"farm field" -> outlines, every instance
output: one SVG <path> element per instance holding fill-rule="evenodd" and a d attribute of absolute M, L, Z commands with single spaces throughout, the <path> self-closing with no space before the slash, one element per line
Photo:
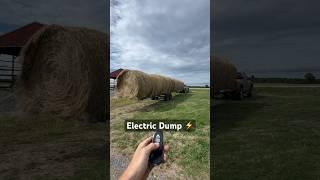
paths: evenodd
<path fill-rule="evenodd" d="M 124 119 L 144 119 L 148 120 L 155 119 L 192 119 L 196 120 L 197 128 L 195 132 L 164 132 L 164 142 L 170 146 L 169 156 L 169 160 L 152 171 L 152 177 L 162 179 L 185 179 L 186 177 L 196 179 L 209 179 L 209 138 L 210 134 L 209 130 L 210 120 L 209 122 L 210 106 L 209 89 L 202 89 L 191 89 L 191 92 L 187 94 L 175 94 L 172 101 L 155 101 L 148 99 L 142 101 L 123 99 L 111 99 L 111 169 L 112 179 L 116 179 L 127 165 L 135 149 L 140 141 L 145 137 L 150 136 L 153 132 L 124 132 Z"/>
<path fill-rule="evenodd" d="M 254 179 L 320 179 L 320 119 L 320 87 L 287 87 L 284 85 L 280 87 L 268 86 L 270 87 L 256 87 L 254 96 L 243 101 L 233 101 L 219 100 L 214 110 L 216 125 L 213 154 L 214 164 L 213 174 L 215 179 L 235 179 L 239 180 Z"/>
<path fill-rule="evenodd" d="M 65 120 L 50 118 L 46 115 L 27 118 L 18 118 L 13 116 L 14 112 L 8 113 L 4 113 L 3 111 L 9 112 L 13 110 L 14 97 L 10 97 L 8 101 L 3 100 L 1 106 L 0 121 L 0 179 L 44 179 L 48 180 L 55 179 L 105 179 L 107 175 L 106 169 L 108 164 L 107 160 L 107 136 L 105 123 L 91 123 L 74 120 Z M 7 92 L 2 92 L 1 97 L 10 95 Z M 8 104 L 10 101 L 11 105 Z"/>
<path fill-rule="evenodd" d="M 302 87 L 309 88 L 307 87 L 314 88 L 312 87 L 316 88 L 320 88 L 320 84 L 298 84 L 282 83 L 255 83 L 255 87 L 281 87 L 288 88 L 292 87 L 294 88 L 298 87 Z"/>

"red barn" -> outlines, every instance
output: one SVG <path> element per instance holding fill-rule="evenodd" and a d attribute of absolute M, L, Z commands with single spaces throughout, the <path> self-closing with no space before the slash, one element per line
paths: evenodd
<path fill-rule="evenodd" d="M 110 90 L 114 90 L 116 86 L 116 79 L 119 74 L 123 69 L 122 70 L 121 68 L 117 70 L 110 73 Z"/>
<path fill-rule="evenodd" d="M 121 68 L 117 70 L 110 73 L 110 79 L 116 79 L 119 74 L 123 69 L 122 70 Z"/>
<path fill-rule="evenodd" d="M 11 55 L 18 56 L 20 51 L 25 44 L 31 37 L 31 36 L 43 27 L 45 25 L 35 22 L 33 22 L 11 32 L 9 32 L 0 36 L 0 54 L 6 54 Z"/>

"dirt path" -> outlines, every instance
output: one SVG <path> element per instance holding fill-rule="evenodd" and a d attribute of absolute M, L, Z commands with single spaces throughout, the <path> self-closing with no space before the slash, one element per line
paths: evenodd
<path fill-rule="evenodd" d="M 20 144 L 13 146 L 9 148 L 2 148 L 0 161 L 1 159 L 0 169 L 1 177 L 7 177 L 20 179 L 32 179 L 36 177 L 54 177 L 58 178 L 67 177 L 71 177 L 73 174 L 74 166 L 72 161 L 68 161 L 67 157 L 72 157 L 77 150 L 71 146 L 66 148 L 64 143 L 55 143 L 57 144 L 47 143 L 43 144 L 39 143 L 40 144 Z"/>
<path fill-rule="evenodd" d="M 51 117 L 41 118 L 27 118 L 21 119 L 16 116 L 15 104 L 16 98 L 12 90 L 0 90 L 0 175 L 0 179 L 39 179 L 43 178 L 54 179 L 71 178 L 81 173 L 84 166 L 90 171 L 94 168 L 95 163 L 99 163 L 107 159 L 106 157 L 105 126 L 104 124 L 87 124 L 76 121 L 53 121 Z M 106 168 L 106 163 L 102 163 Z"/>
<path fill-rule="evenodd" d="M 106 159 L 105 151 L 106 149 L 106 145 L 100 142 L 95 142 L 84 146 L 84 140 L 72 141 L 69 136 L 68 138 L 45 142 L 17 143 L 7 144 L 1 147 L 0 152 L 0 179 L 27 179 L 48 178 L 61 179 L 74 177 L 79 170 L 79 166 L 84 162 L 96 162 L 102 159 Z M 89 166 L 93 164 L 86 164 Z"/>
<path fill-rule="evenodd" d="M 150 103 L 142 102 L 132 104 L 124 106 L 113 108 L 111 108 L 110 115 L 111 120 L 110 123 L 111 138 L 111 142 L 114 137 L 115 136 L 113 132 L 114 132 L 112 127 L 124 119 L 128 118 L 132 118 L 137 111 L 151 104 L 153 104 L 149 102 Z M 118 149 L 111 143 L 110 148 L 110 169 L 111 179 L 118 179 L 119 177 L 128 165 L 129 161 L 129 155 L 125 155 L 121 154 L 121 150 Z"/>

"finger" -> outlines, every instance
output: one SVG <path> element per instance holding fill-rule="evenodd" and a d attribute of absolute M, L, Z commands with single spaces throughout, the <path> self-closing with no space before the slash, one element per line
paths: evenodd
<path fill-rule="evenodd" d="M 151 151 L 158 149 L 160 145 L 158 144 L 160 143 L 152 143 L 148 144 L 148 145 L 144 147 L 146 151 L 147 154 L 150 154 Z"/>
<path fill-rule="evenodd" d="M 149 137 L 147 138 L 141 142 L 141 143 L 137 146 L 141 148 L 147 146 L 149 143 L 150 145 L 150 143 L 152 139 L 152 137 Z"/>
<path fill-rule="evenodd" d="M 169 145 L 165 144 L 167 145 L 164 145 L 164 151 L 166 154 L 169 150 Z"/>
<path fill-rule="evenodd" d="M 164 153 L 163 162 L 166 162 L 168 160 L 168 156 L 169 155 L 165 154 Z"/>

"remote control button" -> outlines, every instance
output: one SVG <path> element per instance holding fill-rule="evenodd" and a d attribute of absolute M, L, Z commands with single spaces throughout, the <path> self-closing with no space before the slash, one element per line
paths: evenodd
<path fill-rule="evenodd" d="M 155 139 L 155 143 L 160 143 L 160 136 L 161 135 L 157 134 Z"/>

